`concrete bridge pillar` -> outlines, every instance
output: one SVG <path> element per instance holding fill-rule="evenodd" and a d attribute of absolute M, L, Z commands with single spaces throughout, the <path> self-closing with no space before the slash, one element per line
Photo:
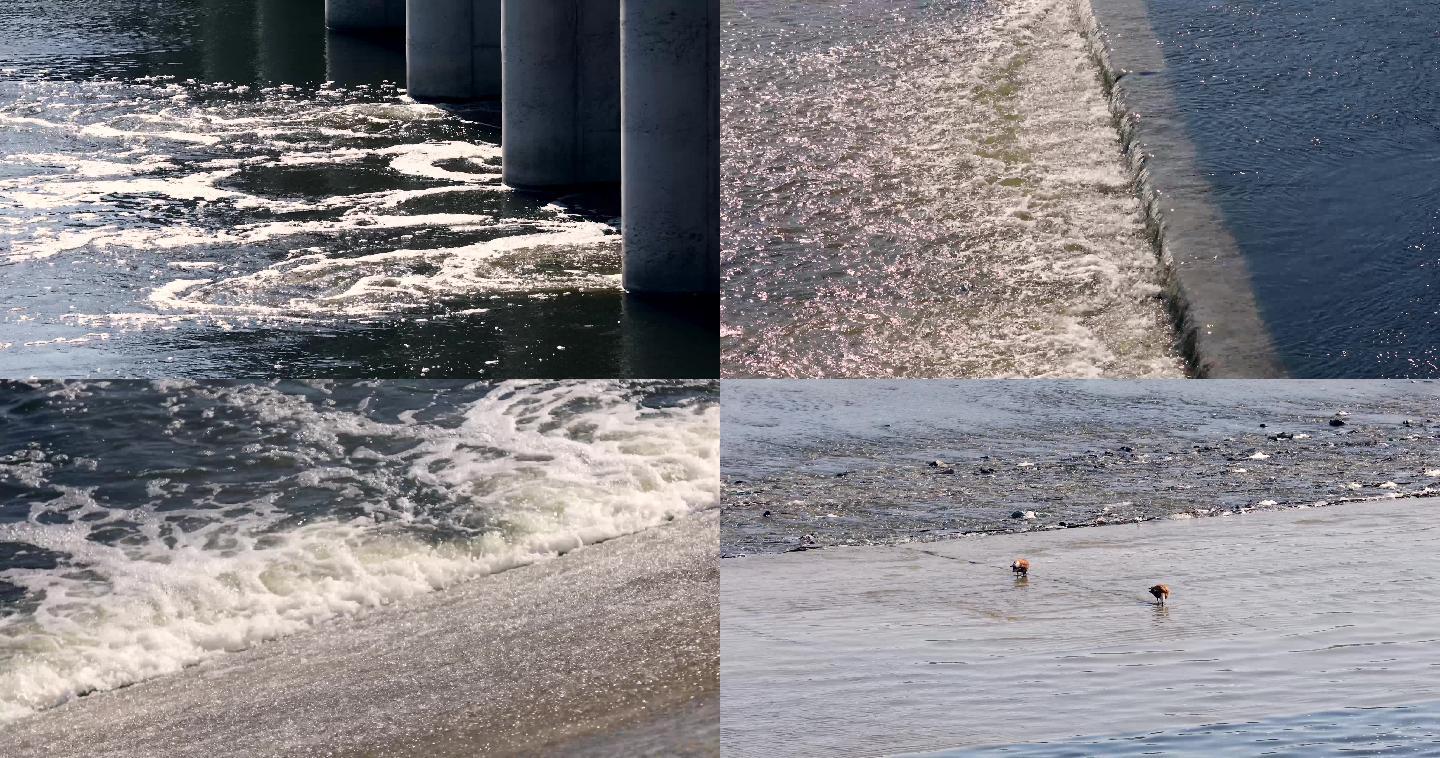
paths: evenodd
<path fill-rule="evenodd" d="M 622 211 L 624 256 L 623 279 L 625 289 L 638 293 L 719 293 L 719 127 L 719 0 L 621 0 L 622 66 L 623 70 L 622 137 L 623 144 Z"/>
<path fill-rule="evenodd" d="M 617 182 L 620 178 L 620 93 L 619 0 L 502 0 L 502 166 L 504 183 L 517 188 L 541 188 Z"/>
<path fill-rule="evenodd" d="M 415 99 L 461 101 L 498 98 L 501 93 L 501 0 L 406 0 L 406 55 L 407 91 Z"/>
<path fill-rule="evenodd" d="M 326 27 L 339 31 L 364 32 L 376 32 L 403 28 L 405 19 L 405 0 L 325 0 Z"/>

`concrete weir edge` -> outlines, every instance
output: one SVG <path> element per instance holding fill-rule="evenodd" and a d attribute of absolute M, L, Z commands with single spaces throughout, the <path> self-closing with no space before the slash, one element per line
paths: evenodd
<path fill-rule="evenodd" d="M 1166 304 L 1176 327 L 1178 348 L 1195 376 L 1202 378 L 1282 378 L 1287 373 L 1259 310 L 1246 261 L 1224 223 L 1222 212 L 1210 197 L 1211 189 L 1197 165 L 1195 150 L 1172 94 L 1174 88 L 1150 23 L 1145 0 L 1074 0 L 1081 30 L 1100 70 L 1124 156 L 1143 207 L 1148 236 L 1162 265 Z"/>

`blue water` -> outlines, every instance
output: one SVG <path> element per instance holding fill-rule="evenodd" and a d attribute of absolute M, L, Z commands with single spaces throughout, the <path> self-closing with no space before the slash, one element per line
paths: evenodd
<path fill-rule="evenodd" d="M 1288 0 L 1196 3 L 1191 0 L 1149 0 L 1150 18 L 1198 152 L 1199 163 L 1250 266 L 1258 301 L 1288 371 L 1297 377 L 1411 377 L 1440 375 L 1440 53 L 1440 1 Z"/>
<path fill-rule="evenodd" d="M 1440 755 L 1440 702 L 1394 707 L 1360 708 L 1236 723 L 1210 725 L 1180 730 L 1091 737 L 1065 741 L 1011 745 L 937 752 L 929 755 L 948 758 L 1021 755 L 1039 758 L 1074 758 L 1097 755 L 1118 756 L 1163 755 L 1205 757 L 1226 755 L 1285 756 L 1402 755 Z"/>

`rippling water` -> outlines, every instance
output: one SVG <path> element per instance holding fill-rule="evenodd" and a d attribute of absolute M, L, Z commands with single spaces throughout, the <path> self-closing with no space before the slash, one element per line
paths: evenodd
<path fill-rule="evenodd" d="M 956 0 L 828 2 L 809 0 L 733 0 L 724 11 L 723 364 L 726 376 L 1170 376 L 1182 372 L 1160 296 L 1158 264 L 1146 238 L 1099 78 L 1078 25 L 1074 0 Z"/>
<path fill-rule="evenodd" d="M 666 522 L 716 503 L 719 401 L 714 383 L 334 383 L 253 385 L 222 383 L 77 382 L 9 385 L 0 390 L 0 723 L 95 690 L 111 689 L 341 616 Z"/>
<path fill-rule="evenodd" d="M 191 0 L 169 3 L 22 0 L 0 11 L 0 157 L 0 373 L 12 376 L 416 375 L 445 376 L 710 376 L 716 373 L 714 309 L 627 299 L 619 287 L 618 203 L 603 194 L 555 198 L 514 192 L 501 185 L 495 109 L 444 110 L 403 96 L 403 51 L 390 44 L 326 34 L 319 0 Z"/>
<path fill-rule="evenodd" d="M 939 755 L 1321 755 L 1354 754 L 1434 755 L 1436 748 L 1436 656 L 1440 651 L 1440 616 L 1434 611 L 1440 566 L 1433 555 L 1438 499 L 1428 498 L 1200 520 L 971 538 L 927 545 L 838 549 L 722 562 L 722 739 L 727 755 L 869 755 L 943 751 Z M 1162 610 L 1144 592 L 1155 581 L 1169 584 L 1173 598 Z M 1013 579 L 1006 566 L 1018 553 L 1033 563 L 1028 579 Z"/>
<path fill-rule="evenodd" d="M 1261 308 L 1290 373 L 1306 377 L 1395 377 L 1440 375 L 1440 313 L 1434 305 L 1440 282 L 1440 94 L 1440 3 L 1428 0 L 1395 4 L 1378 0 L 1274 0 L 1256 3 L 1196 3 L 1185 0 L 1148 0 L 1154 37 L 1132 39 L 1131 44 L 1160 44 L 1183 116 L 1198 150 L 1199 163 L 1247 260 Z"/>
<path fill-rule="evenodd" d="M 1157 519 L 1244 514 L 1253 510 L 1440 492 L 1440 386 L 1433 382 L 1250 381 L 1164 382 L 848 381 L 726 381 L 724 431 L 725 508 L 722 520 L 722 548 L 729 553 L 790 551 L 808 533 L 820 545 L 925 542 L 971 532 L 1032 531 Z"/>
<path fill-rule="evenodd" d="M 1432 755 L 1440 751 L 1440 703 L 1429 702 L 1417 705 L 1360 708 L 1203 726 L 1169 732 L 1159 731 L 1072 740 L 944 751 L 928 754 L 938 757 L 1022 755 L 1044 758 L 1078 757 L 1100 753 L 1109 756 L 1163 755 L 1209 757 L 1228 751 L 1254 755 L 1338 756 L 1357 755 Z"/>

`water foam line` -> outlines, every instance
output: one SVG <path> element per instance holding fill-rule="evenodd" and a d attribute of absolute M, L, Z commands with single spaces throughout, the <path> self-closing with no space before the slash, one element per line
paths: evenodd
<path fill-rule="evenodd" d="M 1183 116 L 1172 96 L 1174 86 L 1150 23 L 1144 0 L 1075 0 L 1081 28 L 1100 71 L 1127 163 L 1142 204 L 1148 235 L 1162 264 L 1166 302 L 1177 329 L 1179 349 L 1197 378 L 1281 378 L 1287 374 L 1258 306 L 1246 261 L 1210 195 L 1210 186 L 1198 168 L 1195 147 L 1186 134 Z"/>

